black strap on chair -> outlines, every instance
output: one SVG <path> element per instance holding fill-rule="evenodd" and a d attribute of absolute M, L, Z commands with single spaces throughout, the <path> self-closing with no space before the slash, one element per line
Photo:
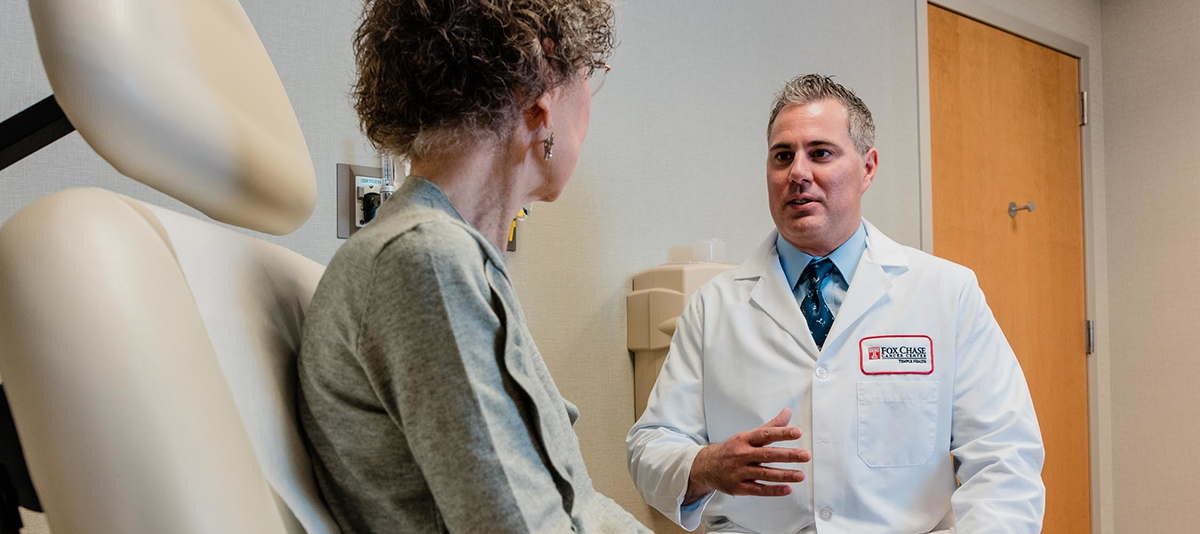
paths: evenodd
<path fill-rule="evenodd" d="M 0 534 L 18 534 L 23 524 L 19 514 L 18 505 L 39 513 L 42 509 L 29 474 L 18 435 L 3 386 L 0 384 Z"/>
<path fill-rule="evenodd" d="M 74 131 L 74 127 L 67 118 L 52 94 L 37 103 L 0 123 L 0 170 L 1 170 Z"/>

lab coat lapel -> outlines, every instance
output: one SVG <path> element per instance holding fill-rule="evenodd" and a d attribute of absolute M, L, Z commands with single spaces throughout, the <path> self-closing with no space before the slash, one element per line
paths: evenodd
<path fill-rule="evenodd" d="M 750 295 L 750 301 L 768 315 L 800 345 L 810 357 L 816 360 L 819 352 L 793 294 L 780 264 L 775 246 L 777 232 L 772 232 L 768 238 L 745 263 L 734 272 L 735 279 L 749 281 L 758 279 Z"/>
<path fill-rule="evenodd" d="M 895 277 L 907 270 L 908 263 L 901 246 L 893 241 L 867 222 L 867 248 L 858 266 L 846 295 L 826 340 L 826 347 L 834 342 L 866 313 L 885 297 L 893 286 Z"/>

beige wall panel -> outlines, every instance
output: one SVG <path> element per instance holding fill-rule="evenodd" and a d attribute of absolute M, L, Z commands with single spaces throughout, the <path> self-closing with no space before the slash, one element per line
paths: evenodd
<path fill-rule="evenodd" d="M 1192 348 L 1200 344 L 1200 280 L 1194 270 L 1200 259 L 1200 210 L 1200 152 L 1196 151 L 1200 133 L 1200 4 L 1192 0 L 1109 0 L 1103 6 L 1106 112 L 1111 128 L 1106 141 L 1109 196 L 1108 211 L 1113 370 L 1113 462 L 1116 532 L 1190 532 L 1200 523 L 1200 511 L 1192 497 L 1200 487 L 1195 475 L 1200 471 L 1200 456 L 1194 449 L 1200 442 L 1200 413 L 1194 409 L 1200 366 Z"/>

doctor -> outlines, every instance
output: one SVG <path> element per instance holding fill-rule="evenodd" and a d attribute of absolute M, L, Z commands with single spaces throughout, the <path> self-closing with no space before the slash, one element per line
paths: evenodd
<path fill-rule="evenodd" d="M 1025 376 L 969 269 L 895 243 L 861 217 L 861 199 L 875 176 L 878 160 L 870 111 L 854 93 L 824 76 L 808 75 L 791 80 L 778 95 L 768 126 L 767 189 L 776 229 L 746 262 L 699 288 L 682 314 L 665 363 L 645 411 L 627 436 L 628 469 L 646 501 L 690 531 L 703 521 L 710 532 L 895 534 L 940 531 L 967 533 L 1039 533 L 1046 493 L 1040 475 L 1045 454 Z"/>

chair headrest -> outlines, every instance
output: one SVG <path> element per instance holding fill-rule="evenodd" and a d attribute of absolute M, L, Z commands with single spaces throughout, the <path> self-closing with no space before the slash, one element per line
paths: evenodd
<path fill-rule="evenodd" d="M 173 197 L 222 222 L 278 235 L 294 231 L 310 216 L 316 200 L 315 175 L 307 146 L 278 74 L 243 9 L 236 0 L 30 0 L 30 9 L 42 60 L 60 107 L 85 140 L 118 171 Z"/>

